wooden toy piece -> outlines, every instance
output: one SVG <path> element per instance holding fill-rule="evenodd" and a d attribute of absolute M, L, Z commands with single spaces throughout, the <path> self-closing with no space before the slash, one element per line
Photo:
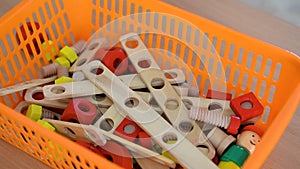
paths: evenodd
<path fill-rule="evenodd" d="M 151 149 L 152 149 L 153 144 L 152 141 L 151 137 L 145 132 L 144 131 L 140 131 L 138 134 L 138 141 L 140 145 L 146 148 Z"/>
<path fill-rule="evenodd" d="M 43 88 L 41 87 L 37 87 L 29 89 L 28 89 L 25 94 L 24 99 L 26 102 L 36 104 L 43 106 L 55 108 L 65 109 L 67 107 L 68 103 L 58 100 L 50 100 L 46 98 L 42 97 L 42 98 L 35 99 L 34 95 L 35 96 L 37 94 L 41 94 L 43 97 Z"/>
<path fill-rule="evenodd" d="M 133 65 L 151 93 L 162 110 L 174 127 L 180 131 L 192 143 L 197 146 L 201 145 L 207 147 L 209 151 L 207 155 L 211 160 L 215 155 L 215 151 L 212 145 L 208 142 L 206 137 L 203 133 L 198 125 L 195 125 L 195 122 L 189 118 L 189 111 L 184 105 L 180 97 L 173 88 L 162 71 L 140 38 L 137 34 L 132 33 L 122 36 L 120 39 L 122 46 L 126 52 L 128 57 Z M 152 85 L 154 82 L 159 82 L 163 84 L 157 87 Z M 133 47 L 131 46 L 131 42 L 138 44 Z"/>
<path fill-rule="evenodd" d="M 104 146 L 100 147 L 99 146 L 95 146 L 91 144 L 80 141 L 77 141 L 77 143 L 89 149 L 99 155 L 110 160 L 114 163 L 120 166 L 125 169 L 132 169 L 133 167 L 133 161 L 131 155 L 131 153 L 123 146 L 113 141 L 107 141 L 107 142 Z"/>
<path fill-rule="evenodd" d="M 95 130 L 93 126 L 89 125 L 80 124 L 68 122 L 61 121 L 57 120 L 49 119 L 42 119 L 47 122 L 48 122 L 55 127 L 56 131 L 59 133 L 64 135 L 73 140 L 79 140 L 84 141 L 88 143 L 93 143 L 97 145 L 101 146 L 105 145 L 107 141 L 105 136 L 99 130 Z"/>
<path fill-rule="evenodd" d="M 99 61 L 93 61 L 84 66 L 83 72 L 89 80 L 95 84 L 99 88 L 103 90 L 107 96 L 111 98 L 111 99 L 118 108 L 127 115 L 133 120 L 137 122 L 141 128 L 149 134 L 158 143 L 165 149 L 169 151 L 179 162 L 183 166 L 187 168 L 197 168 L 200 166 L 210 167 L 213 169 L 217 167 L 192 144 L 182 135 L 165 120 L 151 108 L 148 104 L 144 102 L 142 98 L 127 86 Z M 170 140 L 176 140 L 176 144 L 166 144 Z"/>
<path fill-rule="evenodd" d="M 69 70 L 71 72 L 75 72 L 81 70 L 82 70 L 83 67 L 93 59 L 93 57 L 97 51 L 107 43 L 105 39 L 101 38 L 97 38 L 99 39 L 92 39 L 88 44 L 86 48 L 81 54 L 80 56 L 72 66 Z"/>
<path fill-rule="evenodd" d="M 223 92 L 210 89 L 209 89 L 207 93 L 206 98 L 213 99 L 227 100 L 231 100 L 232 99 L 232 95 L 231 93 L 227 93 Z"/>
<path fill-rule="evenodd" d="M 90 143 L 96 143 L 92 141 L 94 140 L 98 140 L 99 142 L 97 145 L 102 146 L 100 145 L 101 141 L 105 144 L 106 142 L 106 137 L 111 140 L 117 141 L 118 142 L 126 146 L 126 148 L 130 149 L 131 151 L 135 152 L 142 157 L 148 157 L 148 158 L 157 162 L 168 166 L 172 168 L 175 168 L 175 163 L 171 160 L 155 152 L 145 148 L 127 140 L 113 134 L 113 133 L 105 131 L 99 128 L 92 125 L 87 125 L 67 122 L 49 119 L 43 119 L 53 125 L 56 129 L 56 131 L 74 140 L 81 140 Z M 90 138 L 99 138 L 97 139 L 93 139 L 93 140 Z"/>
<path fill-rule="evenodd" d="M 238 135 L 236 145 L 233 145 L 228 148 L 227 149 L 221 157 L 220 162 L 218 166 L 221 169 L 241 169 L 244 163 L 247 159 L 250 154 L 252 154 L 255 149 L 256 145 L 260 143 L 263 132 L 259 127 L 253 125 L 249 125 L 242 129 L 241 133 Z"/>
<path fill-rule="evenodd" d="M 55 131 L 55 127 L 50 124 L 49 122 L 42 120 L 37 120 L 37 123 L 48 129 L 52 131 Z"/>
<path fill-rule="evenodd" d="M 220 127 L 227 129 L 227 132 L 234 135 L 238 133 L 238 130 L 240 126 L 241 122 L 240 118 L 234 115 L 230 116 L 223 115 L 218 109 L 209 111 L 208 109 L 199 107 L 192 106 L 190 110 L 190 117 L 191 119 L 207 123 Z"/>
<path fill-rule="evenodd" d="M 44 78 L 47 77 L 57 75 L 57 69 L 59 66 L 60 65 L 56 62 L 53 63 L 45 66 L 43 66 L 41 71 L 42 75 Z"/>
<path fill-rule="evenodd" d="M 75 62 L 76 61 L 78 57 L 76 52 L 70 47 L 68 46 L 63 47 L 60 51 L 59 54 L 60 57 L 64 57 L 68 59 L 68 60 L 71 64 Z"/>
<path fill-rule="evenodd" d="M 87 42 L 84 40 L 80 40 L 78 41 L 70 47 L 75 51 L 77 55 L 79 55 L 85 50 L 87 46 Z"/>
<path fill-rule="evenodd" d="M 73 73 L 72 78 L 74 82 L 82 81 L 86 80 L 85 76 L 84 75 L 81 71 L 77 71 Z"/>
<path fill-rule="evenodd" d="M 235 98 L 230 101 L 230 106 L 235 113 L 241 118 L 241 122 L 244 122 L 248 120 L 262 115 L 264 108 L 257 98 L 256 97 L 253 92 L 249 92 L 249 93 L 243 95 Z"/>
<path fill-rule="evenodd" d="M 42 79 L 36 79 L 19 83 L 15 85 L 4 88 L 1 88 L 0 91 L 0 96 L 2 96 L 6 95 L 20 91 L 31 88 L 48 83 L 54 81 L 57 77 L 55 76 L 53 76 L 48 78 Z"/>
<path fill-rule="evenodd" d="M 188 92 L 187 96 L 194 97 L 199 97 L 200 93 L 199 95 L 199 89 L 196 87 L 194 87 L 187 83 L 183 83 L 182 85 L 184 88 L 188 88 Z"/>
<path fill-rule="evenodd" d="M 42 48 L 43 50 L 47 50 L 47 49 L 50 45 L 51 49 L 52 55 L 57 56 L 55 55 L 59 55 L 58 54 L 57 50 L 53 47 L 53 41 L 51 40 L 49 40 L 42 43 Z M 46 52 L 45 56 L 48 62 L 50 62 L 52 58 L 51 59 L 51 54 L 48 52 Z"/>
<path fill-rule="evenodd" d="M 57 77 L 59 78 L 63 76 L 68 77 L 69 75 L 69 71 L 67 67 L 63 66 L 58 66 L 57 69 Z"/>
<path fill-rule="evenodd" d="M 70 83 L 61 84 L 47 85 L 43 87 L 43 91 L 46 98 L 51 99 L 60 99 L 76 97 L 90 96 L 92 95 L 103 94 L 103 91 L 99 89 L 93 84 L 88 80 L 84 80 L 86 81 L 81 81 Z M 122 81 L 132 89 L 139 89 L 146 88 L 146 86 L 137 74 L 132 74 L 130 75 L 126 75 L 118 76 Z M 184 76 L 181 70 L 172 69 L 174 70 L 166 70 L 166 72 L 172 72 L 172 73 L 177 75 L 176 78 L 171 79 L 167 79 L 173 84 L 179 83 L 184 81 Z M 155 83 L 154 86 L 158 86 L 162 84 L 159 83 Z"/>
<path fill-rule="evenodd" d="M 56 57 L 55 62 L 62 66 L 64 66 L 68 68 L 70 68 L 70 61 L 66 58 L 61 56 L 57 58 Z"/>
<path fill-rule="evenodd" d="M 61 115 L 55 112 L 45 108 L 42 108 L 42 115 L 41 119 L 45 119 L 43 118 L 49 119 L 53 119 L 60 120 L 61 119 Z"/>
<path fill-rule="evenodd" d="M 64 111 L 61 117 L 61 119 L 62 121 L 75 122 L 83 124 L 90 124 L 94 121 L 98 114 L 98 112 L 95 106 L 90 102 L 84 99 L 80 98 L 75 98 L 77 99 L 73 99 L 68 105 Z"/>
<path fill-rule="evenodd" d="M 33 104 L 29 105 L 26 115 L 27 117 L 35 121 L 39 120 L 40 118 L 41 120 L 42 114 L 42 106 L 36 105 L 37 104 Z"/>
<path fill-rule="evenodd" d="M 93 60 L 99 60 L 109 69 L 114 73 L 117 75 L 120 75 L 126 72 L 127 70 L 128 65 L 128 61 L 126 53 L 121 47 L 103 47 L 99 49 L 94 56 Z"/>
<path fill-rule="evenodd" d="M 218 127 L 214 127 L 208 134 L 207 137 L 214 146 L 216 148 L 218 155 L 222 155 L 227 148 L 228 147 L 236 141 L 236 140 L 232 135 L 228 135 L 220 129 Z"/>
<path fill-rule="evenodd" d="M 26 112 L 28 108 L 28 106 L 31 104 L 25 101 L 21 101 L 14 109 L 16 111 L 23 114 L 26 114 Z"/>
<path fill-rule="evenodd" d="M 69 77 L 66 76 L 62 76 L 60 77 L 55 80 L 55 84 L 61 84 L 73 82 L 73 79 Z"/>
<path fill-rule="evenodd" d="M 108 98 L 110 97 L 106 97 L 105 94 L 97 94 L 93 96 L 82 97 L 85 99 L 89 101 L 95 105 L 100 108 L 108 108 L 114 103 Z"/>

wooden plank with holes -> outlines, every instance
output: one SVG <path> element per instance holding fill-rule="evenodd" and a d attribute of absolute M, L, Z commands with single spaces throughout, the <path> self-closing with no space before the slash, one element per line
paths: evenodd
<path fill-rule="evenodd" d="M 36 87 L 34 88 L 28 89 L 25 94 L 24 99 L 26 102 L 36 104 L 43 106 L 56 108 L 65 109 L 67 106 L 70 100 L 50 100 L 44 97 L 45 98 L 39 98 L 37 99 L 32 96 L 37 93 L 42 93 L 43 91 L 42 87 Z"/>
<path fill-rule="evenodd" d="M 201 130 L 199 126 L 194 121 L 189 118 L 189 111 L 184 105 L 180 97 L 172 87 L 170 83 L 167 80 L 160 68 L 138 35 L 134 33 L 123 35 L 120 39 L 121 44 L 126 52 L 129 59 L 136 70 L 146 85 L 160 107 L 164 112 L 167 117 L 176 129 L 186 136 L 188 140 L 192 142 L 196 146 L 204 146 L 208 148 L 208 152 L 207 156 L 211 159 L 215 156 L 215 150 L 212 144 L 208 140 Z M 153 86 L 153 83 L 158 81 L 164 85 L 158 86 L 160 87 Z M 135 43 L 135 46 L 131 45 Z"/>
<path fill-rule="evenodd" d="M 88 63 L 83 70 L 83 72 L 88 79 L 93 82 L 96 86 L 104 91 L 106 95 L 112 99 L 115 105 L 133 120 L 145 131 L 152 136 L 152 139 L 156 142 L 163 148 L 174 156 L 183 167 L 187 168 L 196 169 L 200 167 L 208 169 L 217 169 L 218 167 L 214 164 L 203 154 L 189 141 L 178 131 L 164 119 L 143 100 L 140 96 L 127 86 L 117 77 L 109 70 L 99 61 L 93 61 Z M 168 142 L 172 140 L 172 144 Z M 100 69 L 102 71 L 97 71 Z"/>
<path fill-rule="evenodd" d="M 43 92 L 45 97 L 49 99 L 60 99 L 76 97 L 91 96 L 89 95 L 101 94 L 104 92 L 93 85 L 95 84 L 91 83 L 88 79 L 83 81 L 66 83 L 62 84 L 57 84 L 47 85 L 43 87 Z M 137 74 L 132 74 L 130 75 L 126 75 L 118 76 L 120 79 L 132 89 L 139 89 L 146 88 L 146 86 Z M 165 70 L 165 76 L 171 76 L 174 78 L 168 78 L 168 80 L 171 84 L 175 84 L 182 83 L 185 81 L 185 77 L 182 71 L 178 69 L 173 69 L 169 70 Z M 180 88 L 176 90 L 183 93 L 185 92 L 184 88 Z M 158 82 L 152 85 L 157 86 L 163 85 L 162 84 Z"/>
<path fill-rule="evenodd" d="M 136 156 L 142 157 L 146 157 L 159 163 L 168 166 L 172 168 L 175 168 L 175 163 L 171 160 L 155 152 L 136 144 L 129 141 L 113 134 L 111 132 L 107 132 L 103 130 L 92 125 L 86 125 L 61 121 L 49 119 L 43 119 L 46 121 L 50 123 L 55 127 L 58 132 L 74 140 L 82 140 L 90 143 L 94 143 L 101 146 L 101 145 L 105 145 L 106 139 L 111 139 L 118 142 L 122 144 L 127 148 L 137 154 Z"/>
<path fill-rule="evenodd" d="M 0 91 L 0 96 L 2 96 L 16 92 L 31 88 L 44 84 L 52 82 L 58 77 L 56 76 L 52 76 L 52 77 L 41 79 L 36 79 L 20 83 L 19 83 L 15 85 L 4 88 L 1 88 Z"/>

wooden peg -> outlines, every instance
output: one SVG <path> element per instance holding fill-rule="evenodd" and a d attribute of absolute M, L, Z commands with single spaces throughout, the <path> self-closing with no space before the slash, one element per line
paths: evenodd
<path fill-rule="evenodd" d="M 70 47 L 75 51 L 77 55 L 79 55 L 85 50 L 87 46 L 87 42 L 84 40 L 80 40 L 78 41 Z"/>
<path fill-rule="evenodd" d="M 63 76 L 68 77 L 69 77 L 69 71 L 67 67 L 63 66 L 58 66 L 57 69 L 57 77 L 59 78 Z"/>
<path fill-rule="evenodd" d="M 42 79 L 36 79 L 19 83 L 15 85 L 0 89 L 0 96 L 2 96 L 6 95 L 20 91 L 31 88 L 48 83 L 53 82 L 57 77 L 58 76 L 53 76 L 48 78 Z"/>
<path fill-rule="evenodd" d="M 128 87 L 99 61 L 93 61 L 84 66 L 83 72 L 89 80 L 95 84 L 98 88 L 104 91 L 107 96 L 111 98 L 111 99 L 118 108 L 129 116 L 131 119 L 136 121 L 142 129 L 152 136 L 153 139 L 158 143 L 166 150 L 170 152 L 179 162 L 183 167 L 195 169 L 201 166 L 207 166 L 207 168 L 217 169 L 217 167 L 192 144 L 181 134 L 174 128 L 148 105 L 148 104 L 144 102 L 142 98 Z M 176 140 L 176 144 L 170 144 L 166 143 L 171 139 Z M 161 130 L 157 130 L 158 127 Z"/>
<path fill-rule="evenodd" d="M 44 78 L 46 77 L 55 76 L 57 73 L 57 68 L 60 66 L 59 63 L 55 62 L 53 63 L 42 67 L 41 72 L 41 73 Z"/>

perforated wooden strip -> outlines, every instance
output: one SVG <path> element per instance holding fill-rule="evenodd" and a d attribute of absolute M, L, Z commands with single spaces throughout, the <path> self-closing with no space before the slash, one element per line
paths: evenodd
<path fill-rule="evenodd" d="M 41 79 L 36 79 L 24 82 L 11 86 L 5 88 L 1 88 L 0 91 L 0 96 L 6 95 L 9 94 L 20 91 L 34 87 L 44 84 L 54 81 L 57 77 L 58 76 L 52 76 L 52 77 Z"/>
<path fill-rule="evenodd" d="M 83 72 L 89 80 L 93 82 L 96 86 L 104 91 L 106 95 L 110 97 L 114 102 L 115 106 L 116 106 L 125 113 L 133 120 L 157 142 L 163 148 L 171 153 L 178 161 L 183 167 L 187 168 L 196 169 L 200 166 L 204 168 L 218 169 L 217 167 L 192 144 L 179 132 L 174 128 L 164 119 L 156 112 L 137 94 L 128 87 L 99 61 L 93 61 L 87 64 L 83 70 Z M 174 144 L 170 144 L 171 139 L 172 140 Z"/>
<path fill-rule="evenodd" d="M 73 82 L 69 83 L 59 84 L 45 85 L 43 88 L 43 92 L 45 97 L 49 99 L 60 99 L 76 97 L 88 96 L 97 94 L 101 94 L 104 92 L 103 91 L 99 89 L 92 83 L 88 80 L 84 80 L 84 81 Z M 130 75 L 126 75 L 118 76 L 120 79 L 132 89 L 139 89 L 146 88 L 146 86 L 137 74 L 132 74 Z M 185 77 L 182 71 L 178 69 L 173 69 L 169 70 L 165 70 L 165 76 L 171 74 L 173 78 L 169 78 L 168 80 L 171 84 L 175 84 L 182 83 L 185 81 Z M 162 84 L 159 82 L 152 84 L 155 86 L 159 86 Z"/>
<path fill-rule="evenodd" d="M 173 125 L 173 126 L 183 134 L 186 135 L 187 139 L 192 142 L 196 146 L 203 146 L 208 147 L 208 157 L 212 159 L 216 153 L 214 148 L 203 133 L 198 125 L 194 121 L 189 118 L 189 111 L 184 105 L 180 97 L 172 87 L 170 83 L 169 83 L 158 65 L 142 41 L 138 35 L 134 33 L 130 33 L 121 37 L 120 40 L 123 47 L 126 52 L 128 57 L 144 82 L 160 107 Z M 163 85 L 156 87 L 151 84 L 157 81 L 161 82 Z"/>
<path fill-rule="evenodd" d="M 81 70 L 85 65 L 91 61 L 97 51 L 102 47 L 106 45 L 106 40 L 102 38 L 97 38 L 99 39 L 92 39 L 89 43 L 86 48 L 81 54 L 80 56 L 72 66 L 69 70 L 71 72 L 75 72 Z"/>
<path fill-rule="evenodd" d="M 80 124 L 61 121 L 49 119 L 43 119 L 46 121 L 52 124 L 56 129 L 56 131 L 74 140 L 80 140 L 85 141 L 89 143 L 95 143 L 100 146 L 105 144 L 106 142 L 106 138 L 114 140 L 119 142 L 124 145 L 129 149 L 134 152 L 138 153 L 137 157 L 138 156 L 146 157 L 157 162 L 161 164 L 163 164 L 172 168 L 175 168 L 175 163 L 171 160 L 159 154 L 141 146 L 126 140 L 111 133 L 100 129 L 95 127 L 95 126 L 90 125 L 86 125 Z"/>
<path fill-rule="evenodd" d="M 37 104 L 43 106 L 56 108 L 65 109 L 67 107 L 69 100 L 50 100 L 46 98 L 40 98 L 36 99 L 35 100 L 34 95 L 38 93 L 42 93 L 43 91 L 42 87 L 36 87 L 27 90 L 25 96 L 24 95 L 24 100 L 29 103 L 32 103 Z"/>

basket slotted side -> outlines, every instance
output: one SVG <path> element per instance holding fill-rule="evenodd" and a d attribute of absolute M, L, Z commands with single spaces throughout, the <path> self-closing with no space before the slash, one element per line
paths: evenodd
<path fill-rule="evenodd" d="M 34 46 L 30 43 L 35 37 L 40 47 L 39 34 L 47 39 L 45 31 L 53 42 L 56 49 L 64 45 L 73 43 L 80 39 L 87 39 L 90 35 L 108 22 L 123 16 L 139 12 L 149 12 L 147 16 L 133 18 L 126 23 L 126 30 L 137 32 L 148 29 L 171 35 L 171 37 L 158 36 L 150 33 L 141 35 L 149 48 L 160 48 L 180 56 L 176 61 L 162 61 L 162 67 L 168 65 L 181 67 L 176 63 L 183 62 L 193 73 L 186 72 L 187 77 L 194 76 L 203 97 L 209 87 L 220 90 L 225 90 L 237 96 L 252 90 L 256 94 L 265 107 L 265 114 L 257 124 L 267 130 L 261 145 L 245 164 L 244 168 L 258 168 L 276 144 L 293 114 L 299 102 L 299 85 L 299 76 L 295 76 L 299 70 L 300 63 L 298 58 L 292 54 L 283 50 L 239 33 L 207 20 L 157 1 L 142 2 L 134 0 L 113 0 L 109 2 L 102 0 L 78 1 L 74 2 L 70 0 L 46 0 L 42 1 L 24 1 L 0 20 L 0 25 L 6 29 L 0 29 L 0 40 L 1 56 L 0 60 L 1 88 L 18 82 L 39 77 L 38 69 L 47 62 L 44 56 L 46 52 L 51 52 L 50 48 L 39 54 L 35 52 L 32 57 L 28 53 L 26 45 L 30 44 L 33 50 Z M 41 160 L 47 164 L 59 168 L 68 167 L 73 165 L 94 168 L 93 164 L 99 166 L 108 164 L 97 161 L 95 156 L 70 143 L 65 139 L 49 132 L 1 104 L 1 128 L 1 138 Z M 33 34 L 18 44 L 15 38 L 16 34 L 21 34 L 19 26 L 29 22 L 37 21 L 42 24 L 40 29 L 35 29 Z M 1 102 L 11 107 L 15 107 L 22 99 L 22 93 L 16 93 L 11 95 L 0 98 Z M 62 153 L 57 149 L 51 150 L 52 154 L 43 152 L 49 146 L 48 139 L 57 147 L 66 147 Z M 226 75 L 218 76 L 218 68 L 220 64 Z M 119 33 L 113 33 L 114 26 L 107 30 L 108 35 L 115 36 Z M 193 59 L 193 50 L 200 54 L 200 58 Z M 67 159 L 68 163 L 56 158 L 57 154 Z M 176 15 L 189 21 L 184 22 L 180 19 L 173 18 Z M 24 147 L 32 144 L 28 142 L 35 142 L 29 149 Z M 90 166 L 83 164 L 85 160 L 89 161 Z M 67 151 L 74 155 L 69 158 Z M 38 144 L 42 145 L 42 149 L 38 149 Z M 75 156 L 81 157 L 79 162 Z M 213 59 L 219 55 L 219 60 Z M 192 46 L 187 49 L 186 44 Z M 41 141 L 41 137 L 48 141 Z M 78 11 L 84 11 L 79 14 Z M 171 14 L 171 17 L 165 13 Z"/>

